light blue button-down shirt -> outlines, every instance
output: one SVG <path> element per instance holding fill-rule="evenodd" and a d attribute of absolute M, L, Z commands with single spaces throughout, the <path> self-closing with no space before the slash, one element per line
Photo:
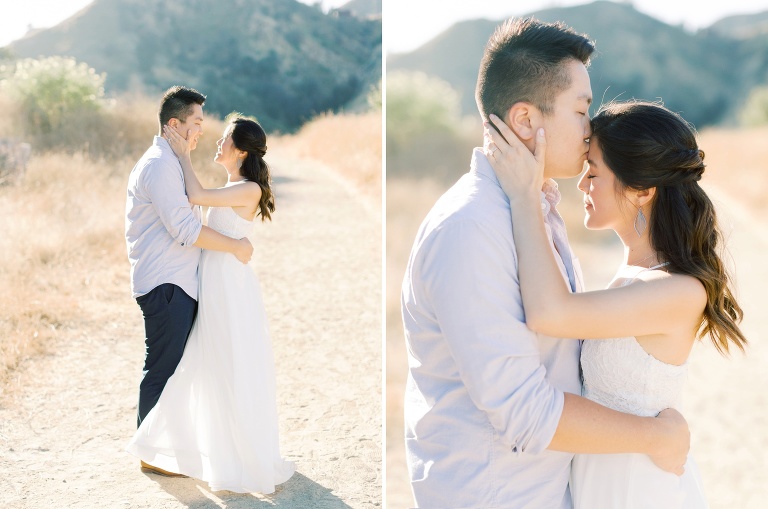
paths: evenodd
<path fill-rule="evenodd" d="M 135 165 L 129 176 L 126 207 L 125 232 L 129 260 L 131 264 L 131 290 L 134 298 L 145 294 L 161 284 L 170 283 L 177 285 L 196 300 L 198 293 L 198 266 L 201 250 L 194 246 L 202 228 L 200 208 L 189 203 L 185 188 L 182 167 L 167 141 L 163 137 L 155 136 L 153 144 Z"/>
<path fill-rule="evenodd" d="M 563 509 L 572 507 L 568 485 L 572 454 L 546 450 L 555 432 L 563 407 L 563 392 L 580 393 L 579 361 L 580 341 L 540 336 L 526 328 L 520 289 L 509 202 L 481 149 L 474 150 L 470 171 L 439 199 L 420 227 L 410 257 L 402 288 L 402 308 L 409 363 L 409 373 L 404 401 L 407 459 L 416 505 L 421 508 L 476 508 L 481 509 L 522 508 Z M 573 290 L 581 291 L 581 274 L 568 246 L 562 219 L 554 208 L 560 196 L 554 181 L 547 182 L 542 193 L 542 209 L 549 234 L 563 275 Z"/>

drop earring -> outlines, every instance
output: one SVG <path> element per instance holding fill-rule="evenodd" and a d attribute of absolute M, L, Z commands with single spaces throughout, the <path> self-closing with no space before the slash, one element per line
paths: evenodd
<path fill-rule="evenodd" d="M 642 207 L 638 207 L 638 213 L 635 219 L 634 224 L 634 228 L 638 236 L 642 236 L 647 227 L 647 220 L 644 214 L 643 215 Z"/>

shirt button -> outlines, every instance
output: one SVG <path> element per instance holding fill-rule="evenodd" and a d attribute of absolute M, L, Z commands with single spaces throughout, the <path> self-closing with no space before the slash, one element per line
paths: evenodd
<path fill-rule="evenodd" d="M 544 210 L 546 209 L 546 204 L 542 202 L 541 205 L 541 209 Z"/>

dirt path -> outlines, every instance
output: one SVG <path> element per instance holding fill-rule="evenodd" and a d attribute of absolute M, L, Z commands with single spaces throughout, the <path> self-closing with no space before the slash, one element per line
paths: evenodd
<path fill-rule="evenodd" d="M 272 224 L 258 225 L 252 237 L 255 249 L 252 265 L 262 283 L 275 350 L 282 453 L 298 464 L 298 472 L 272 496 L 242 495 L 229 492 L 210 492 L 206 483 L 190 479 L 171 479 L 140 473 L 137 460 L 122 450 L 135 427 L 137 390 L 143 356 L 143 325 L 138 307 L 128 294 L 127 277 L 116 282 L 114 302 L 89 302 L 89 317 L 79 329 L 62 331 L 50 350 L 55 353 L 26 362 L 13 376 L 12 385 L 19 388 L 0 407 L 0 508 L 267 508 L 372 508 L 381 506 L 381 222 L 379 210 L 359 198 L 327 168 L 272 153 L 278 208 Z"/>
<path fill-rule="evenodd" d="M 712 509 L 731 508 L 757 509 L 765 507 L 768 496 L 768 420 L 766 388 L 768 384 L 768 372 L 765 367 L 768 360 L 768 316 L 765 312 L 765 294 L 768 281 L 768 265 L 765 261 L 765 254 L 768 249 L 768 218 L 756 216 L 750 212 L 738 197 L 725 194 L 715 185 L 705 186 L 717 208 L 729 251 L 734 263 L 738 298 L 744 312 L 742 329 L 750 343 L 745 354 L 736 351 L 728 358 L 721 357 L 710 344 L 697 345 L 692 354 L 690 373 L 685 396 L 686 410 L 692 433 L 692 452 L 701 469 L 706 493 Z"/>

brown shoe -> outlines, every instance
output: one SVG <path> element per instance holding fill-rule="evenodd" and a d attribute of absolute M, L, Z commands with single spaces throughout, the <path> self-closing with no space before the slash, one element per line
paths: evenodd
<path fill-rule="evenodd" d="M 169 477 L 177 477 L 186 478 L 189 476 L 168 471 L 155 466 L 149 464 L 141 460 L 141 468 L 142 472 L 148 472 Z"/>

